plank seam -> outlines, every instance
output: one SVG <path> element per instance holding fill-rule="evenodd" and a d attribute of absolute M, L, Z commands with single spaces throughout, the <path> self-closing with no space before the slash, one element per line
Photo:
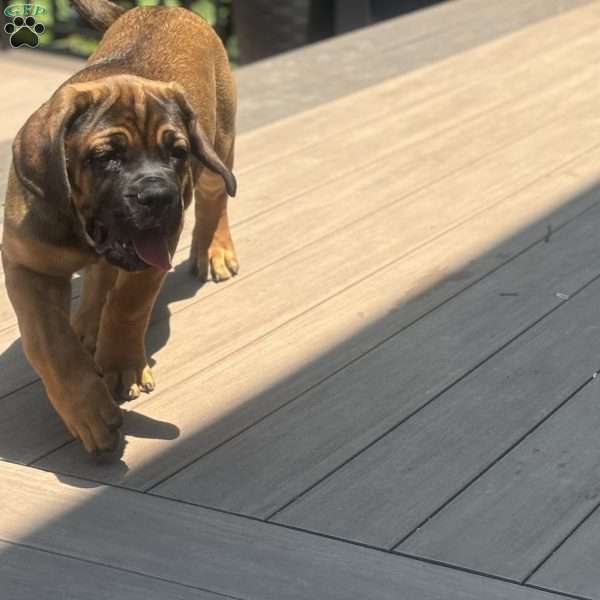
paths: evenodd
<path fill-rule="evenodd" d="M 568 542 L 571 537 L 597 512 L 600 507 L 600 501 L 584 516 L 578 524 L 574 526 L 570 532 L 566 535 L 562 541 L 557 544 L 548 554 L 522 581 L 525 584 L 529 584 L 529 580 L 541 569 L 564 544 Z"/>
<path fill-rule="evenodd" d="M 396 551 L 399 546 L 404 543 L 429 521 L 433 519 L 477 481 L 504 459 L 527 439 L 532 434 L 569 403 L 571 399 L 581 391 L 595 379 L 595 374 L 587 378 L 584 382 L 580 384 L 570 393 L 551 411 L 533 426 L 508 448 L 504 451 L 480 472 L 472 478 L 462 487 L 409 532 L 391 546 L 392 551 Z M 531 574 L 523 579 L 524 584 Z M 578 294 L 582 290 L 578 290 L 572 297 Z"/>
<path fill-rule="evenodd" d="M 12 540 L 7 540 L 0 537 L 0 542 L 13 546 L 21 547 L 34 551 L 78 561 L 88 564 L 114 570 L 121 572 L 178 586 L 193 590 L 205 592 L 230 600 L 247 600 L 244 598 L 225 594 L 206 588 L 195 586 L 177 581 L 142 572 L 129 569 L 116 565 L 108 564 L 90 559 L 54 550 L 39 547 L 29 544 Z M 0 559 L 3 553 L 0 552 Z"/>
<path fill-rule="evenodd" d="M 55 452 L 57 452 L 62 449 L 74 442 L 74 438 L 70 438 L 65 441 L 55 448 L 51 450 L 45 452 L 39 456 L 25 463 L 20 463 L 17 461 L 13 461 L 17 464 L 21 464 L 25 466 L 37 466 L 33 463 L 43 460 L 50 455 Z M 32 385 L 37 382 L 33 382 L 27 385 Z M 0 460 L 4 460 L 1 456 Z"/>
<path fill-rule="evenodd" d="M 97 484 L 109 488 L 113 488 L 142 496 L 147 496 L 165 501 L 196 508 L 223 515 L 231 516 L 259 523 L 266 526 L 301 533 L 312 537 L 325 539 L 368 550 L 425 564 L 505 583 L 517 587 L 534 589 L 552 594 L 559 598 L 570 598 L 576 600 L 590 600 L 586 598 L 523 583 L 507 578 L 489 573 L 481 572 L 457 565 L 448 564 L 424 557 L 416 556 L 393 551 L 386 548 L 352 540 L 283 523 L 265 521 L 264 519 L 250 515 L 171 497 L 151 492 L 146 492 L 131 488 L 127 488 L 119 484 L 107 483 L 87 477 L 75 476 L 57 471 L 53 471 L 40 466 L 26 467 L 53 474 L 60 474 L 79 481 Z M 109 564 L 97 562 L 75 556 L 64 554 L 66 557 L 89 562 L 110 568 L 115 568 L 138 575 L 152 577 L 166 582 L 189 587 L 212 593 L 217 593 L 212 590 L 199 588 L 180 583 L 175 580 L 164 579 L 148 575 L 144 572 L 132 571 Z M 31 548 L 51 553 L 62 554 L 51 550 L 31 546 Z M 21 544 L 0 538 L 0 541 L 11 544 Z M 7 462 L 13 464 L 20 464 L 13 461 L 0 459 L 0 462 Z M 236 600 L 245 600 L 244 598 L 230 597 Z"/>
<path fill-rule="evenodd" d="M 531 589 L 575 600 L 595 600 L 567 592 L 561 592 L 540 586 L 520 582 L 516 580 L 486 572 L 479 571 L 466 567 L 429 558 L 421 557 L 407 553 L 396 551 L 392 551 L 393 554 L 407 558 L 417 560 L 421 559 L 424 563 L 447 568 L 462 572 L 512 584 L 522 588 Z"/>

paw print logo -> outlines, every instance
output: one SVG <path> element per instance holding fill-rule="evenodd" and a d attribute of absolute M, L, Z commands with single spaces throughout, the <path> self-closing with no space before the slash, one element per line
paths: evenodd
<path fill-rule="evenodd" d="M 45 30 L 44 25 L 36 22 L 36 19 L 32 16 L 28 16 L 25 20 L 20 16 L 16 16 L 12 23 L 7 23 L 4 28 L 5 32 L 10 35 L 10 43 L 13 48 L 17 48 L 23 46 L 27 46 L 31 48 L 37 47 L 39 42 L 39 37 Z"/>

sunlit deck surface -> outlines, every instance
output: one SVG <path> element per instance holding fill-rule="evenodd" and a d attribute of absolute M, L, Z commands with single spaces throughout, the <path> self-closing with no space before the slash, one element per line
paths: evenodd
<path fill-rule="evenodd" d="M 147 338 L 158 390 L 124 406 L 126 447 L 120 462 L 97 465 L 72 439 L 50 407 L 41 384 L 23 356 L 14 314 L 2 286 L 0 309 L 0 597 L 10 599 L 128 599 L 503 600 L 600 599 L 600 333 L 600 0 L 457 0 L 238 71 L 241 121 L 236 164 L 240 193 L 229 205 L 242 272 L 230 282 L 200 286 L 187 272 L 192 213 L 155 312 Z M 0 139 L 2 196 L 11 139 L 24 120 L 79 63 L 32 51 L 1 53 Z"/>

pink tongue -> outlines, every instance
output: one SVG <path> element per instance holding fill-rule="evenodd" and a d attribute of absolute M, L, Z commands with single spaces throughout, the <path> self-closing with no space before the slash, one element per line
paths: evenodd
<path fill-rule="evenodd" d="M 137 235 L 133 240 L 134 248 L 139 258 L 149 265 L 161 270 L 166 271 L 172 269 L 171 258 L 166 237 L 157 228 Z"/>

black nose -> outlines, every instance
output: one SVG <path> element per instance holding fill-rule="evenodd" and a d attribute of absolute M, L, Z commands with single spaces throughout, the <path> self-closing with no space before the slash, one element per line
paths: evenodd
<path fill-rule="evenodd" d="M 138 203 L 148 208 L 157 208 L 164 207 L 175 200 L 176 196 L 176 190 L 172 184 L 167 180 L 161 177 L 155 176 L 147 176 L 140 180 L 135 187 L 135 192 Z"/>

